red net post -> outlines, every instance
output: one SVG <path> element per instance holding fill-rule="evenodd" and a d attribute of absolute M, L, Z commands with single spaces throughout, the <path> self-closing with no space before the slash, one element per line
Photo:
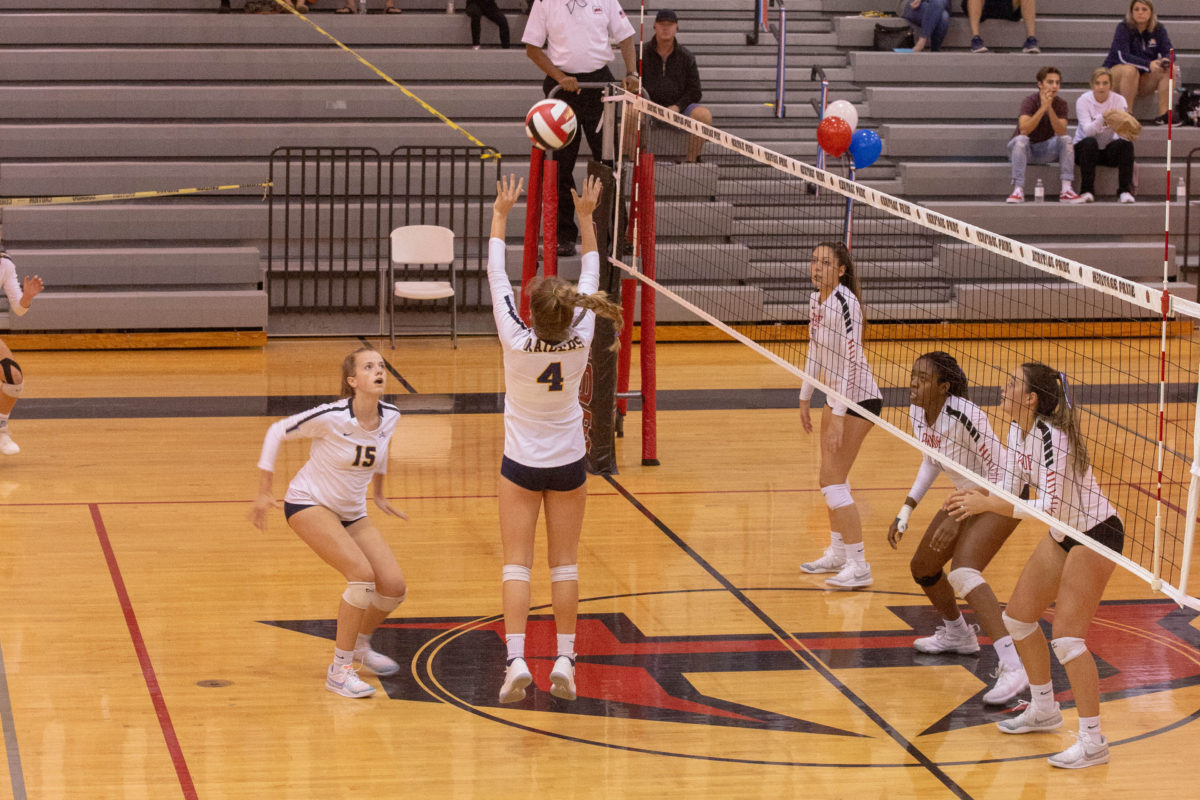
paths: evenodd
<path fill-rule="evenodd" d="M 617 391 L 619 395 L 629 393 L 631 361 L 632 332 L 635 310 L 637 283 L 636 279 L 623 278 L 621 282 L 621 301 L 623 312 L 624 325 L 622 329 L 620 339 L 621 343 L 618 358 L 618 376 Z M 627 397 L 618 397 L 617 406 L 619 412 L 623 417 L 627 412 Z"/>
<path fill-rule="evenodd" d="M 545 158 L 542 177 L 542 189 L 543 257 L 543 275 L 548 276 L 557 276 L 558 184 L 557 182 L 559 166 L 551 153 Z"/>
<path fill-rule="evenodd" d="M 642 449 L 642 465 L 647 466 L 657 466 L 656 411 L 656 333 L 655 290 L 648 284 L 643 282 L 641 304 L 641 342 L 640 347 L 641 365 L 642 423 L 643 442 Z M 641 243 L 642 273 L 649 280 L 655 280 L 655 252 L 654 155 L 644 152 L 641 175 L 639 239 Z"/>
<path fill-rule="evenodd" d="M 529 300 L 526 288 L 528 284 L 537 273 L 537 265 L 538 231 L 542 204 L 541 188 L 544 154 L 540 148 L 531 147 L 530 170 L 527 192 L 527 204 L 525 224 L 520 305 L 520 316 L 528 325 L 529 319 Z"/>

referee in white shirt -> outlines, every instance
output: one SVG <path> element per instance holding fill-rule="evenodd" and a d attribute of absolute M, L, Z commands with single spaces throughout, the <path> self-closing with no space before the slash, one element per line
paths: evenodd
<path fill-rule="evenodd" d="M 587 139 L 594 159 L 600 160 L 602 141 L 598 128 L 602 114 L 602 89 L 578 89 L 578 83 L 611 82 L 615 80 L 607 65 L 612 59 L 610 40 L 618 41 L 626 71 L 624 86 L 629 91 L 638 91 L 638 77 L 632 27 L 617 0 L 535 0 L 522 37 L 528 57 L 547 75 L 542 89 L 548 97 L 555 86 L 560 87 L 559 97 L 569 104 L 577 116 L 579 127 Z M 575 221 L 571 190 L 576 188 L 573 172 L 581 140 L 578 135 L 554 156 L 558 165 L 558 255 L 574 255 L 578 229 Z"/>

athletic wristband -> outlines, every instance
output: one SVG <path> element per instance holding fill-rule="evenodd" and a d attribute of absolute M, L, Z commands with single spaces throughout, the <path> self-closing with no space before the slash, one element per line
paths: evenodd
<path fill-rule="evenodd" d="M 905 503 L 901 508 L 896 517 L 896 525 L 898 532 L 903 533 L 907 530 L 909 518 L 913 510 L 912 506 Z"/>

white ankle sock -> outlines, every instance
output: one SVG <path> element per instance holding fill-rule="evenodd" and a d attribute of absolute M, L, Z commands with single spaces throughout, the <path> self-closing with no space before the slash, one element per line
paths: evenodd
<path fill-rule="evenodd" d="M 960 613 L 958 617 L 952 620 L 945 620 L 945 626 L 948 633 L 960 634 L 964 635 L 969 631 L 969 627 L 966 622 L 964 616 Z"/>
<path fill-rule="evenodd" d="M 357 637 L 355 649 L 356 652 L 370 651 L 370 637 L 371 636 L 359 633 Z"/>
<path fill-rule="evenodd" d="M 1073 192 L 1073 187 L 1071 182 L 1063 181 L 1062 186 L 1061 193 Z"/>
<path fill-rule="evenodd" d="M 844 557 L 846 548 L 841 533 L 830 531 L 830 546 L 834 553 L 840 557 Z"/>
<path fill-rule="evenodd" d="M 1097 740 L 1101 737 L 1100 716 L 1088 717 L 1079 716 L 1079 730 L 1081 734 L 1085 734 L 1092 738 Z"/>
<path fill-rule="evenodd" d="M 860 565 L 865 564 L 865 543 L 861 541 L 857 543 L 844 545 L 845 555 L 846 559 Z"/>
<path fill-rule="evenodd" d="M 1011 635 L 1009 635 L 997 640 L 992 644 L 995 650 L 1001 663 L 1012 670 L 1021 667 L 1021 662 L 1013 641 Z"/>
<path fill-rule="evenodd" d="M 353 665 L 353 650 L 343 650 L 335 648 L 335 653 L 333 661 L 333 666 L 339 668 Z"/>
<path fill-rule="evenodd" d="M 1053 709 L 1054 703 L 1054 695 L 1052 682 L 1036 685 L 1031 684 L 1030 688 L 1031 696 L 1031 705 L 1035 710 L 1042 711 L 1049 711 Z"/>
<path fill-rule="evenodd" d="M 525 640 L 525 634 L 510 634 L 506 636 L 507 658 L 510 661 L 515 658 L 524 658 Z"/>
<path fill-rule="evenodd" d="M 570 634 L 557 634 L 557 655 L 562 656 L 566 656 L 573 659 L 575 656 L 574 648 L 575 640 L 575 633 Z"/>

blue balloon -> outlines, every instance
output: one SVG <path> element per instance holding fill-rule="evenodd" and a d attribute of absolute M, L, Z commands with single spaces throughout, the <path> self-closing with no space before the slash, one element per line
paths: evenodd
<path fill-rule="evenodd" d="M 856 169 L 863 169 L 873 164 L 880 157 L 882 150 L 882 140 L 874 130 L 859 129 L 852 135 L 850 144 L 848 149 Z"/>

